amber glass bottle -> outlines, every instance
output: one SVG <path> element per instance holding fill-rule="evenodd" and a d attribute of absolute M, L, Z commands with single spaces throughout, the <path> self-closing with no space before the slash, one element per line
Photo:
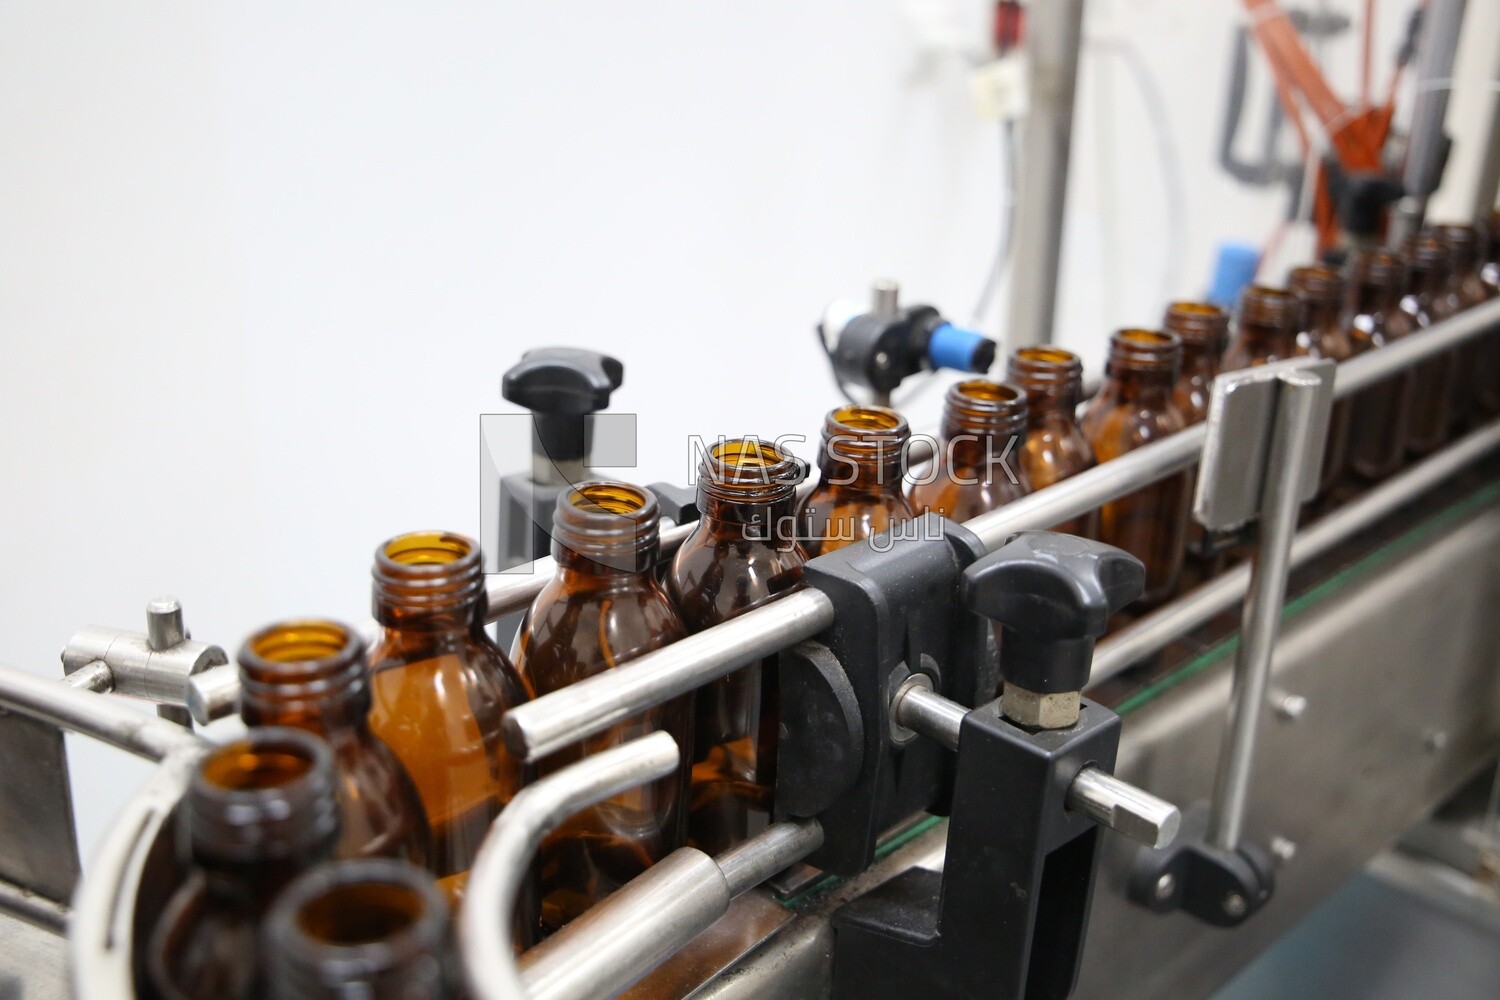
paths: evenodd
<path fill-rule="evenodd" d="M 904 417 L 889 408 L 851 404 L 831 411 L 825 421 L 818 461 L 820 474 L 818 485 L 804 498 L 797 513 L 802 543 L 809 557 L 830 552 L 881 533 L 913 517 L 915 512 L 902 492 L 905 454 L 910 432 Z"/>
<path fill-rule="evenodd" d="M 1236 326 L 1236 336 L 1223 357 L 1222 371 L 1233 371 L 1291 358 L 1298 355 L 1297 335 L 1302 313 L 1301 302 L 1289 290 L 1254 284 L 1244 290 L 1240 300 Z"/>
<path fill-rule="evenodd" d="M 934 512 L 960 522 L 1000 507 L 1031 491 L 1021 454 L 1027 434 L 1028 406 L 1025 392 L 1016 386 L 979 379 L 957 382 L 947 390 L 937 453 L 931 466 L 913 484 L 909 493 L 910 506 L 918 513 Z"/>
<path fill-rule="evenodd" d="M 1353 356 L 1354 348 L 1345 323 L 1346 284 L 1340 272 L 1324 266 L 1310 265 L 1292 269 L 1288 276 L 1288 287 L 1303 305 L 1303 317 L 1297 337 L 1298 354 L 1342 362 Z M 1329 431 L 1325 446 L 1318 496 L 1326 496 L 1340 480 L 1347 463 L 1347 450 L 1352 408 L 1348 398 L 1335 403 L 1330 414 Z"/>
<path fill-rule="evenodd" d="M 1183 346 L 1183 363 L 1174 391 L 1173 400 L 1189 427 L 1206 419 L 1214 380 L 1222 369 L 1222 359 L 1228 343 L 1229 316 L 1225 311 L 1211 304 L 1185 301 L 1172 303 L 1165 312 L 1162 329 L 1179 337 Z"/>
<path fill-rule="evenodd" d="M 1434 232 L 1448 250 L 1451 268 L 1450 274 L 1449 297 L 1456 313 L 1488 301 L 1492 293 L 1480 274 L 1483 235 L 1478 227 L 1471 225 L 1447 224 L 1435 227 Z M 1484 379 L 1484 342 L 1483 338 L 1468 342 L 1458 350 L 1450 413 L 1450 433 L 1459 430 L 1467 423 L 1478 407 L 1478 398 Z"/>
<path fill-rule="evenodd" d="M 1455 381 L 1457 376 L 1457 360 L 1454 352 L 1447 351 L 1416 366 L 1414 370 L 1408 428 L 1408 448 L 1415 455 L 1426 455 L 1438 449 L 1447 440 Z M 1456 302 L 1449 292 L 1451 270 L 1449 250 L 1434 236 L 1423 234 L 1407 242 L 1406 253 L 1409 269 L 1407 292 L 1401 303 L 1401 308 L 1413 318 L 1419 331 L 1451 317 L 1457 310 Z"/>
<path fill-rule="evenodd" d="M 1228 344 L 1228 313 L 1213 304 L 1184 301 L 1172 303 L 1163 317 L 1163 330 L 1179 337 L 1183 345 L 1183 364 L 1174 388 L 1173 399 L 1186 424 L 1190 426 L 1206 420 L 1214 380 L 1220 372 L 1223 355 Z M 1237 536 L 1235 532 L 1209 532 L 1190 517 L 1187 529 L 1186 555 L 1181 586 L 1185 589 L 1198 585 L 1222 570 L 1225 551 Z M 1196 480 L 1196 471 L 1189 473 L 1190 484 Z"/>
<path fill-rule="evenodd" d="M 481 553 L 476 543 L 461 535 L 437 530 L 399 535 L 376 549 L 372 610 L 382 630 L 370 652 L 374 700 L 371 727 L 393 749 L 415 781 L 431 828 L 433 851 L 428 864 L 455 905 L 460 899 L 467 873 L 491 821 L 521 786 L 521 768 L 502 746 L 501 722 L 504 712 L 527 699 L 526 689 L 504 654 L 485 633 L 486 599 Z"/>
<path fill-rule="evenodd" d="M 1077 421 L 1077 409 L 1082 397 L 1082 362 L 1074 353 L 1056 347 L 1036 346 L 1017 349 L 1012 355 L 1007 366 L 1007 380 L 1025 391 L 1027 410 L 1027 431 L 1020 458 L 1021 467 L 1032 490 L 1038 490 L 1093 467 L 1096 463 L 1092 450 Z M 1054 526 L 1050 530 L 1092 538 L 1098 536 L 1098 510 Z"/>
<path fill-rule="evenodd" d="M 806 465 L 773 445 L 752 438 L 719 442 L 700 464 L 697 495 L 701 518 L 674 557 L 665 581 L 689 631 L 697 632 L 761 606 L 799 586 L 806 557 L 796 538 L 795 489 L 806 476 Z M 751 665 L 694 692 L 692 773 L 688 815 L 689 843 L 714 855 L 766 827 L 773 793 L 777 718 L 776 661 L 774 657 Z"/>
<path fill-rule="evenodd" d="M 170 900 L 151 935 L 146 968 L 156 995 L 167 1000 L 250 1000 L 264 995 L 265 985 L 257 959 L 263 917 L 280 891 L 300 873 L 330 856 L 338 836 L 339 810 L 332 753 L 322 741 L 303 730 L 269 727 L 251 730 L 246 738 L 212 751 L 197 764 L 179 812 L 179 846 L 186 848 L 192 866 L 190 876 Z"/>
<path fill-rule="evenodd" d="M 1409 369 L 1364 390 L 1352 397 L 1351 431 L 1348 448 L 1350 469 L 1363 480 L 1379 480 L 1400 469 L 1404 455 L 1411 396 L 1412 373 Z M 1411 333 L 1416 321 L 1399 307 L 1406 280 L 1406 267 L 1400 258 L 1379 250 L 1362 250 L 1352 255 L 1348 263 L 1350 306 L 1349 334 L 1356 355 L 1385 346 Z"/>
<path fill-rule="evenodd" d="M 1140 329 L 1118 330 L 1111 340 L 1105 382 L 1085 413 L 1081 424 L 1099 462 L 1104 462 L 1183 430 L 1187 425 L 1172 398 L 1181 363 L 1181 339 L 1174 334 Z M 1169 599 L 1176 588 L 1183 561 L 1190 508 L 1190 473 L 1184 471 L 1103 506 L 1101 513 L 1100 540 L 1123 549 L 1140 558 L 1146 566 L 1146 585 L 1135 608 L 1148 608 Z"/>
<path fill-rule="evenodd" d="M 514 659 L 522 677 L 538 697 L 609 670 L 685 636 L 687 630 L 654 571 L 659 555 L 658 503 L 650 491 L 627 483 L 591 481 L 564 492 L 558 499 L 553 529 L 557 573 L 533 602 L 516 640 Z M 624 793 L 571 817 L 543 841 L 537 864 L 541 931 L 550 934 L 684 842 L 686 793 L 690 768 L 691 699 L 683 698 L 643 713 L 540 761 L 538 771 L 543 776 L 590 755 L 661 729 L 671 734 L 685 753 L 678 773 Z"/>
<path fill-rule="evenodd" d="M 263 959 L 272 1000 L 445 1000 L 456 995 L 458 979 L 448 905 L 427 871 L 403 862 L 387 859 L 360 859 L 321 865 L 298 878 L 282 894 L 267 916 Z"/>
<path fill-rule="evenodd" d="M 342 835 L 335 852 L 337 857 L 387 856 L 425 864 L 429 849 L 429 831 L 426 816 L 412 779 L 390 748 L 369 729 L 371 694 L 364 642 L 348 627 L 332 621 L 311 619 L 282 622 L 265 628 L 249 638 L 238 654 L 241 689 L 241 717 L 248 726 L 288 726 L 304 729 L 326 740 L 333 752 L 338 775 Z"/>

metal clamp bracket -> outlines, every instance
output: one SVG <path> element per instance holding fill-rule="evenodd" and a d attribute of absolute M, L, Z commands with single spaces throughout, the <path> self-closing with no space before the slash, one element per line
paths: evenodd
<path fill-rule="evenodd" d="M 1290 569 L 1291 547 L 1300 506 L 1315 494 L 1332 403 L 1334 366 L 1330 360 L 1299 359 L 1221 375 L 1215 382 L 1194 513 L 1207 528 L 1229 528 L 1258 517 L 1259 525 L 1234 672 L 1233 690 L 1211 806 L 1191 810 L 1188 833 L 1173 848 L 1142 852 L 1130 888 L 1131 900 L 1158 913 L 1180 909 L 1216 926 L 1237 926 L 1258 911 L 1274 894 L 1274 877 L 1266 852 L 1244 841 L 1243 831 L 1258 728 L 1267 697 L 1268 681 Z"/>

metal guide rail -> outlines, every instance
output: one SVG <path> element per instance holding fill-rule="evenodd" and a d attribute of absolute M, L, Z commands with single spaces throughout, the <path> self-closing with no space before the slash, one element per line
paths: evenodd
<path fill-rule="evenodd" d="M 1111 775 L 1120 722 L 1079 692 L 1168 644 L 1251 594 L 1245 647 L 1208 830 L 1185 831 L 1186 846 L 1166 862 L 1183 889 L 1169 902 L 1202 920 L 1233 926 L 1250 916 L 1273 889 L 1241 831 L 1265 677 L 1288 573 L 1443 480 L 1500 450 L 1500 420 L 1481 427 L 1293 535 L 1306 454 L 1320 408 L 1484 334 L 1500 334 L 1500 302 L 1492 302 L 1338 367 L 1332 386 L 1302 363 L 1239 380 L 1246 399 L 1264 383 L 1265 481 L 1256 485 L 1264 544 L 1278 546 L 1093 646 L 1109 616 L 1139 591 L 1135 560 L 1105 546 L 1039 531 L 1195 465 L 1217 429 L 1200 424 L 958 526 L 929 514 L 922 535 L 880 553 L 860 545 L 809 562 L 807 587 L 608 672 L 514 708 L 503 722 L 506 744 L 519 759 L 534 761 L 768 656 L 780 654 L 798 704 L 813 707 L 786 724 L 781 766 L 789 807 L 764 833 L 715 858 L 686 847 L 669 856 L 556 936 L 515 962 L 505 915 L 541 836 L 575 810 L 675 768 L 681 748 L 660 733 L 591 757 L 521 791 L 492 827 L 473 873 L 459 927 L 466 975 L 476 997 L 552 999 L 617 996 L 721 916 L 736 897 L 802 859 L 833 875 L 856 876 L 874 863 L 879 834 L 917 811 L 950 816 L 944 873 L 911 870 L 854 900 L 838 915 L 833 996 L 968 995 L 1067 994 L 1078 970 L 1101 825 L 1160 850 L 1178 840 L 1177 808 Z M 0 667 L 0 705 L 52 728 L 83 733 L 162 765 L 117 825 L 68 906 L 5 873 L 0 909 L 39 925 L 68 929 L 76 994 L 83 998 L 132 995 L 142 879 L 173 871 L 163 832 L 205 740 L 174 720 L 210 721 L 234 710 L 238 680 L 220 649 L 187 639 L 179 608 L 154 608 L 145 643 L 102 645 L 93 656 L 74 656 L 61 683 Z M 554 568 L 545 559 L 488 580 L 489 620 L 515 612 L 534 598 Z M 986 618 L 1005 632 L 1007 686 L 1037 697 L 1025 706 L 993 699 L 993 677 L 986 681 Z M 143 715 L 100 695 L 113 691 L 162 705 L 162 719 Z M 692 528 L 686 524 L 662 531 L 662 553 L 670 554 Z M 1032 887 L 1028 901 L 998 900 L 994 889 L 1006 885 Z M 1007 789 L 1005 817 L 987 801 L 993 788 Z M 1030 596 L 1043 591 L 1066 596 L 1043 610 Z"/>

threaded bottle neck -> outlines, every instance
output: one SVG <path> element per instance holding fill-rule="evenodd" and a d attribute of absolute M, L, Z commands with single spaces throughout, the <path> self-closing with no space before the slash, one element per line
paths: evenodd
<path fill-rule="evenodd" d="M 1354 312 L 1361 314 L 1371 314 L 1391 310 L 1399 302 L 1406 280 L 1406 264 L 1399 256 L 1383 251 L 1359 251 L 1351 257 L 1348 267 L 1349 275 L 1348 280 L 1353 292 Z"/>
<path fill-rule="evenodd" d="M 1460 224 L 1446 224 L 1436 227 L 1435 233 L 1448 250 L 1453 274 L 1453 280 L 1457 282 L 1477 271 L 1480 261 L 1481 233 L 1477 226 Z"/>
<path fill-rule="evenodd" d="M 968 438 L 984 452 L 999 454 L 1010 440 L 1025 435 L 1028 412 L 1027 396 L 1024 390 L 1014 385 L 979 379 L 971 379 L 956 383 L 947 390 L 943 415 L 942 434 L 949 443 Z"/>
<path fill-rule="evenodd" d="M 1239 343 L 1237 353 L 1252 359 L 1286 359 L 1296 354 L 1296 333 L 1301 320 L 1302 306 L 1300 300 L 1288 290 L 1257 285 L 1247 288 L 1241 297 L 1237 334 Z"/>
<path fill-rule="evenodd" d="M 387 627 L 404 630 L 429 631 L 477 627 L 483 624 L 486 602 L 481 550 L 475 541 L 460 534 L 433 530 L 403 534 L 389 540 L 377 549 L 373 571 L 373 612 L 376 620 Z"/>
<path fill-rule="evenodd" d="M 793 514 L 797 487 L 807 476 L 807 465 L 788 452 L 754 437 L 719 441 L 704 456 L 699 466 L 697 492 L 702 514 L 706 522 L 740 525 L 752 524 L 771 526 Z"/>
<path fill-rule="evenodd" d="M 1303 303 L 1303 320 L 1300 325 L 1306 330 L 1316 330 L 1338 322 L 1346 294 L 1346 284 L 1342 276 L 1334 269 L 1319 265 L 1309 265 L 1292 269 L 1288 275 L 1288 289 Z"/>
<path fill-rule="evenodd" d="M 822 433 L 819 467 L 825 481 L 872 489 L 899 489 L 906 448 L 910 438 L 908 423 L 899 413 L 886 407 L 850 404 L 831 411 L 826 417 Z"/>
<path fill-rule="evenodd" d="M 583 483 L 564 491 L 558 498 L 553 527 L 553 554 L 559 564 L 569 569 L 600 574 L 634 574 L 646 572 L 655 565 L 659 549 L 659 508 L 654 495 L 648 490 L 628 483 L 598 480 Z"/>
<path fill-rule="evenodd" d="M 250 636 L 237 655 L 241 685 L 241 715 L 248 726 L 287 725 L 328 732 L 345 727 L 363 727 L 372 704 L 365 644 L 352 628 L 330 620 L 306 619 L 276 623 Z"/>
<path fill-rule="evenodd" d="M 1007 381 L 1024 390 L 1030 425 L 1034 426 L 1045 419 L 1062 417 L 1071 422 L 1082 395 L 1082 363 L 1078 356 L 1060 348 L 1041 346 L 1019 348 L 1012 354 L 1007 365 Z"/>
<path fill-rule="evenodd" d="M 340 828 L 332 753 L 323 741 L 302 730 L 282 727 L 253 728 L 244 739 L 223 746 L 209 753 L 193 771 L 181 816 L 194 861 L 212 873 L 237 873 L 245 878 L 263 877 L 269 871 L 291 874 L 330 854 Z M 250 885 L 251 891 L 267 887 Z"/>
<path fill-rule="evenodd" d="M 1117 331 L 1111 339 L 1106 368 L 1111 390 L 1129 390 L 1170 389 L 1179 374 L 1182 361 L 1182 341 L 1175 333 L 1131 328 Z"/>
<path fill-rule="evenodd" d="M 274 1000 L 341 1000 L 355 996 L 376 1000 L 441 1000 L 449 996 L 453 962 L 448 905 L 428 873 L 408 863 L 389 859 L 359 859 L 326 864 L 301 876 L 286 889 L 266 919 L 268 978 Z"/>
<path fill-rule="evenodd" d="M 1409 264 L 1408 291 L 1423 301 L 1429 302 L 1444 292 L 1447 288 L 1450 272 L 1449 252 L 1439 240 L 1431 236 L 1421 235 L 1407 242 L 1406 253 Z"/>

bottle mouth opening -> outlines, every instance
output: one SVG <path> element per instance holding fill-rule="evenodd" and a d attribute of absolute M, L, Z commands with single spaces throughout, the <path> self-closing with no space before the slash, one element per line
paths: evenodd
<path fill-rule="evenodd" d="M 720 441 L 713 446 L 701 464 L 699 472 L 705 485 L 733 491 L 763 487 L 772 492 L 785 492 L 805 480 L 807 469 L 805 463 L 774 445 L 752 437 Z"/>
<path fill-rule="evenodd" d="M 461 535 L 440 531 L 419 531 L 398 536 L 386 542 L 380 550 L 380 557 L 394 564 L 411 567 L 448 566 L 462 562 L 478 549 L 473 541 Z"/>
<path fill-rule="evenodd" d="M 317 766 L 317 758 L 306 746 L 273 737 L 268 739 L 254 737 L 226 745 L 203 759 L 200 772 L 205 782 L 215 788 L 232 792 L 252 792 L 286 787 L 303 779 Z"/>
<path fill-rule="evenodd" d="M 1470 249 L 1476 247 L 1480 240 L 1480 231 L 1476 226 L 1461 224 L 1445 224 L 1437 227 L 1436 231 L 1439 237 L 1443 242 L 1456 249 Z"/>
<path fill-rule="evenodd" d="M 640 514 L 651 502 L 645 491 L 630 484 L 607 482 L 595 482 L 578 486 L 568 492 L 566 502 L 576 509 L 586 511 L 600 511 L 615 515 L 627 515 Z"/>
<path fill-rule="evenodd" d="M 280 664 L 314 664 L 353 653 L 361 643 L 351 630 L 341 624 L 326 620 L 307 619 L 280 623 L 267 627 L 247 640 L 246 649 L 253 655 L 271 663 Z"/>
<path fill-rule="evenodd" d="M 425 898 L 410 886 L 382 881 L 366 881 L 334 885 L 302 902 L 297 914 L 298 925 L 309 938 L 322 944 L 341 947 L 354 947 L 386 941 L 407 932 L 420 921 L 426 909 Z"/>
<path fill-rule="evenodd" d="M 1432 236 L 1419 236 L 1408 242 L 1405 251 L 1412 269 L 1428 270 L 1448 264 L 1449 252 L 1442 242 Z"/>
<path fill-rule="evenodd" d="M 830 414 L 829 423 L 838 425 L 844 430 L 855 433 L 866 432 L 889 432 L 893 435 L 904 433 L 906 429 L 906 421 L 899 413 L 886 407 L 854 404 L 838 408 Z"/>
<path fill-rule="evenodd" d="M 1175 372 L 1181 363 L 1182 339 L 1173 333 L 1139 328 L 1126 328 L 1118 331 L 1112 336 L 1107 371 L 1111 372 L 1119 368 L 1144 372 Z"/>

